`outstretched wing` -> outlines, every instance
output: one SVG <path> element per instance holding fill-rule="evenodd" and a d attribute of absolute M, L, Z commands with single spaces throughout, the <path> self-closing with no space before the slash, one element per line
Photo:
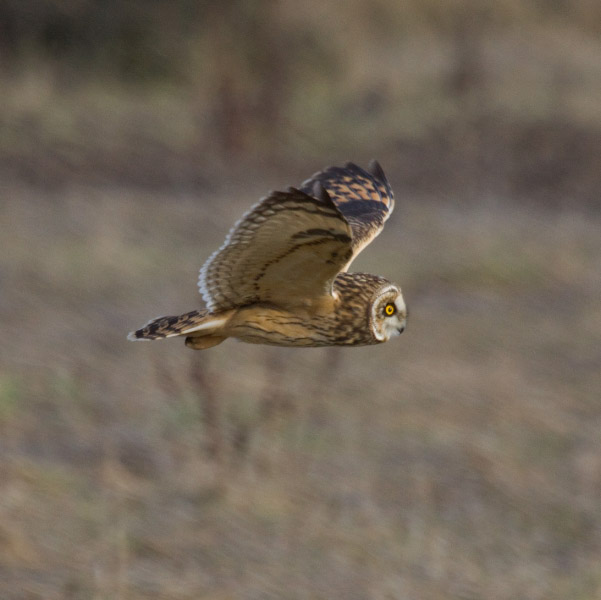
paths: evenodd
<path fill-rule="evenodd" d="M 323 171 L 317 173 L 303 183 L 300 189 L 310 195 L 317 181 L 327 190 L 331 199 L 351 226 L 352 234 L 353 259 L 379 234 L 394 208 L 394 199 L 392 190 L 381 167 L 377 161 L 372 160 L 367 171 L 350 162 L 343 167 L 330 167 Z"/>
<path fill-rule="evenodd" d="M 336 205 L 318 185 L 314 197 L 292 187 L 286 192 L 273 192 L 247 212 L 230 232 L 221 248 L 210 257 L 200 271 L 199 287 L 208 309 L 212 312 L 258 302 L 271 302 L 285 306 L 297 305 L 308 299 L 316 299 L 326 296 L 332 297 L 332 281 L 349 262 L 353 254 L 351 228 Z"/>

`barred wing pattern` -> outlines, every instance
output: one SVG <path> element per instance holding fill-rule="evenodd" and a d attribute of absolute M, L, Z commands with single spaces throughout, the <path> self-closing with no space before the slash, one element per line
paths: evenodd
<path fill-rule="evenodd" d="M 392 190 L 381 167 L 377 161 L 372 160 L 367 171 L 350 162 L 343 167 L 331 167 L 315 174 L 301 185 L 301 191 L 311 195 L 317 181 L 323 186 L 331 199 L 351 226 L 352 232 L 353 259 L 379 234 L 394 208 L 394 199 Z"/>
<path fill-rule="evenodd" d="M 199 288 L 209 311 L 214 312 L 258 302 L 271 302 L 284 306 L 296 306 L 306 299 L 332 297 L 332 283 L 337 274 L 350 262 L 354 252 L 353 231 L 338 207 L 324 192 L 317 196 L 290 187 L 287 192 L 273 192 L 247 212 L 230 232 L 221 248 L 208 259 L 200 271 Z"/>

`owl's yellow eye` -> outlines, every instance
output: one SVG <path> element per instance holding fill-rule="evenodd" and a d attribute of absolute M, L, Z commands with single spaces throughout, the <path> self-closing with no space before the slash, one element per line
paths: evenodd
<path fill-rule="evenodd" d="M 388 303 L 385 307 L 384 311 L 387 316 L 391 316 L 395 314 L 396 310 L 396 306 L 392 303 Z"/>

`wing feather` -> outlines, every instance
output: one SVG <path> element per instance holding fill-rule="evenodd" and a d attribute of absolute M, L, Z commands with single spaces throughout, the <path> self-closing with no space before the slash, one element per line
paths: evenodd
<path fill-rule="evenodd" d="M 286 192 L 273 192 L 249 210 L 231 230 L 222 246 L 206 262 L 200 272 L 199 287 L 208 308 L 212 312 L 258 302 L 269 302 L 287 306 L 322 297 L 332 297 L 332 283 L 337 274 L 348 264 L 353 254 L 352 229 L 337 206 L 325 192 L 318 199 L 293 187 Z"/>
<path fill-rule="evenodd" d="M 394 198 L 392 190 L 381 167 L 378 162 L 374 160 L 369 164 L 369 172 L 352 163 L 348 163 L 343 167 L 330 167 L 323 171 L 317 173 L 303 183 L 300 189 L 306 193 L 311 194 L 316 183 L 320 183 L 326 190 L 331 199 L 351 226 L 352 234 L 353 258 L 380 233 L 394 208 Z"/>

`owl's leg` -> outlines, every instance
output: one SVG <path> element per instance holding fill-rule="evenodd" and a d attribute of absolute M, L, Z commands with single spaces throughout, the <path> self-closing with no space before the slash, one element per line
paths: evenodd
<path fill-rule="evenodd" d="M 185 338 L 185 345 L 190 348 L 196 350 L 200 350 L 209 348 L 218 345 L 228 338 L 220 336 L 198 336 L 194 337 L 190 336 Z"/>

